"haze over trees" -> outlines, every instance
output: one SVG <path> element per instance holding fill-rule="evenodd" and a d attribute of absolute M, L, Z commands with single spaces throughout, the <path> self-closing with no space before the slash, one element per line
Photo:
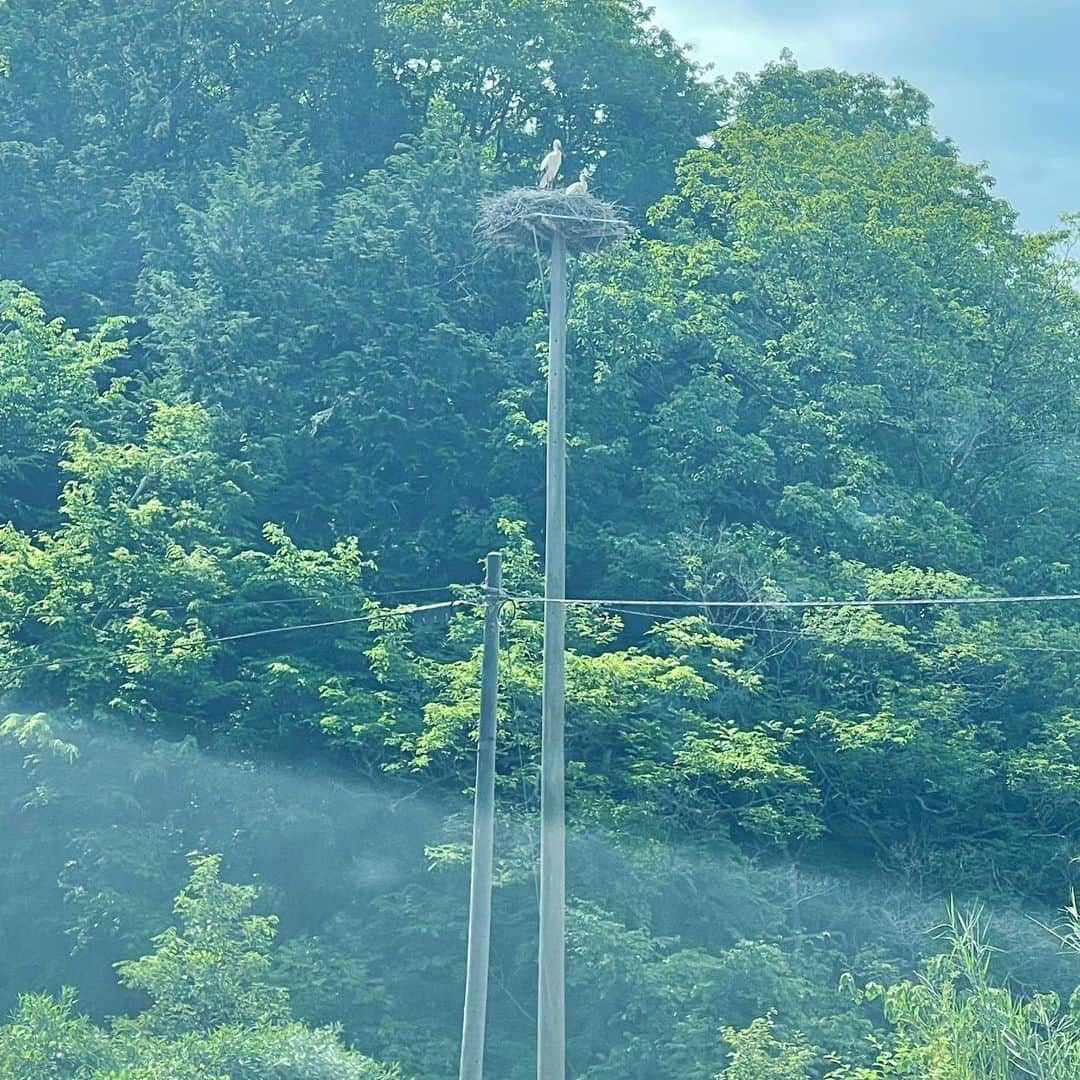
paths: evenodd
<path fill-rule="evenodd" d="M 1076 907 L 1080 804 L 1080 607 L 1075 602 L 814 608 L 652 609 L 641 600 L 965 599 L 1080 593 L 1080 309 L 1070 221 L 1056 234 L 1023 234 L 985 169 L 961 161 L 917 89 L 899 80 L 802 69 L 786 54 L 757 75 L 716 80 L 650 22 L 637 0 L 368 3 L 327 0 L 131 0 L 123 4 L 0 0 L 0 956 L 0 1076 L 33 1080 L 382 1080 L 453 1075 L 462 1000 L 471 775 L 478 704 L 480 617 L 470 592 L 483 552 L 500 546 L 515 606 L 502 637 L 498 837 L 488 1073 L 507 1080 L 534 1075 L 535 869 L 541 637 L 540 562 L 543 540 L 544 293 L 535 259 L 484 249 L 473 231 L 481 196 L 532 179 L 542 151 L 562 138 L 565 183 L 589 167 L 592 189 L 627 206 L 635 237 L 571 265 L 568 594 L 626 600 L 568 612 L 568 1050 L 570 1075 L 591 1080 L 1072 1078 L 1080 1074 Z M 408 617 L 397 604 L 462 598 L 446 619 Z"/>

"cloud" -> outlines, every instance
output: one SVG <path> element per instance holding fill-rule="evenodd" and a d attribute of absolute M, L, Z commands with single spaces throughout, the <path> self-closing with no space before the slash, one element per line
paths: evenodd
<path fill-rule="evenodd" d="M 671 31 L 677 39 L 690 44 L 700 61 L 714 64 L 718 73 L 731 74 L 739 70 L 756 71 L 769 61 L 777 58 L 783 48 L 791 48 L 806 67 L 837 66 L 856 50 L 899 31 L 906 21 L 905 10 L 900 8 L 868 17 L 865 7 L 826 4 L 789 6 L 784 4 L 750 5 L 742 2 L 724 5 L 723 12 L 702 17 L 701 4 L 686 0 L 665 0 L 657 6 L 656 21 Z"/>

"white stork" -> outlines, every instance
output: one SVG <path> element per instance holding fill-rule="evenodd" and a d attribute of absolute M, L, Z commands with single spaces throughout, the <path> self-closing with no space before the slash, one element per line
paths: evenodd
<path fill-rule="evenodd" d="M 570 184 L 566 189 L 566 195 L 584 195 L 588 193 L 588 177 L 586 171 L 581 171 L 578 181 Z"/>
<path fill-rule="evenodd" d="M 562 162 L 562 145 L 560 139 L 554 139 L 552 148 L 543 159 L 538 170 L 540 174 L 538 186 L 542 189 L 551 189 L 560 170 Z"/>

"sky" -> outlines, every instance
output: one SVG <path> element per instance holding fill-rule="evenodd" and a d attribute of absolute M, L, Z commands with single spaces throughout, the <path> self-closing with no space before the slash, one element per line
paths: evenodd
<path fill-rule="evenodd" d="M 691 45 L 697 62 L 713 64 L 715 75 L 758 70 L 787 46 L 803 68 L 829 67 L 904 79 L 928 95 L 935 105 L 931 118 L 939 132 L 953 140 L 965 161 L 984 162 L 997 181 L 997 193 L 1017 207 L 1021 229 L 1054 229 L 1062 212 L 1080 210 L 1080 0 L 863 0 L 648 0 L 655 9 L 654 20 L 682 43 Z"/>

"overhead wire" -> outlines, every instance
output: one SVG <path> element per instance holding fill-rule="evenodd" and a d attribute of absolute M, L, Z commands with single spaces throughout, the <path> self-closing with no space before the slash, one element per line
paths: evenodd
<path fill-rule="evenodd" d="M 403 616 L 455 607 L 468 604 L 468 600 L 457 599 L 422 605 L 409 605 L 353 617 L 315 622 L 285 625 L 234 634 L 182 640 L 169 646 L 169 652 L 178 648 L 191 648 L 299 631 L 369 622 L 379 619 Z M 122 649 L 104 650 L 72 656 L 39 660 L 22 665 L 0 666 L 0 674 L 11 674 L 42 667 L 56 667 L 115 658 L 129 652 L 151 652 L 146 648 L 134 643 Z"/>
<path fill-rule="evenodd" d="M 643 607 L 707 609 L 791 609 L 906 606 L 944 606 L 1066 602 L 1080 601 L 1080 593 L 1040 594 L 1020 596 L 983 596 L 911 598 L 776 600 L 684 600 L 617 598 L 560 598 L 512 595 L 507 598 L 519 604 L 533 604 L 609 608 L 619 605 L 637 605 Z"/>
<path fill-rule="evenodd" d="M 1080 594 L 1033 594 L 1022 596 L 979 596 L 845 600 L 823 599 L 801 600 L 678 600 L 658 599 L 552 598 L 522 595 L 507 595 L 507 601 L 516 604 L 553 604 L 607 610 L 637 617 L 671 620 L 680 618 L 639 608 L 687 609 L 690 615 L 699 610 L 872 608 L 894 606 L 941 606 L 1071 602 L 1080 601 Z M 382 618 L 450 608 L 470 603 L 462 598 L 423 605 L 411 605 L 353 617 L 264 628 L 240 633 L 181 641 L 169 646 L 170 650 L 225 643 L 286 633 L 369 622 Z M 119 650 L 104 650 L 1 667 L 0 674 L 11 674 L 33 669 L 59 667 L 113 658 L 124 653 L 149 651 L 134 644 Z M 1019 652 L 1062 653 L 1080 654 L 1080 647 L 949 641 L 925 638 L 905 638 L 908 644 L 947 648 L 980 647 Z M 821 640 L 807 631 L 729 623 L 725 628 Z M 450 590 L 452 585 L 399 590 L 371 596 L 413 595 Z M 322 594 L 318 596 L 249 602 L 269 604 L 332 599 Z M 249 603 L 237 600 L 236 605 Z M 625 606 L 635 605 L 637 610 Z"/>
<path fill-rule="evenodd" d="M 194 596 L 181 603 L 173 604 L 156 604 L 151 600 L 142 600 L 135 598 L 113 604 L 114 609 L 120 609 L 127 605 L 139 603 L 154 610 L 167 611 L 185 610 L 192 604 L 218 609 L 222 608 L 275 606 L 308 603 L 330 602 L 336 600 L 357 598 L 358 590 L 330 593 L 313 593 L 295 597 L 240 600 L 224 599 L 204 599 Z M 451 591 L 452 585 L 394 590 L 361 594 L 363 599 L 381 600 L 397 596 L 418 595 Z"/>
<path fill-rule="evenodd" d="M 924 638 L 903 638 L 904 644 L 949 648 L 980 648 L 1010 651 L 1080 654 L 1080 647 L 1041 645 L 1023 645 L 1001 644 L 985 641 L 946 641 Z M 822 640 L 820 636 L 804 628 L 795 629 L 746 624 L 725 624 L 718 628 L 722 631 L 739 630 L 755 633 L 781 635 L 818 641 Z M 604 609 L 622 614 L 667 621 L 678 621 L 681 617 L 631 609 L 611 607 Z"/>

